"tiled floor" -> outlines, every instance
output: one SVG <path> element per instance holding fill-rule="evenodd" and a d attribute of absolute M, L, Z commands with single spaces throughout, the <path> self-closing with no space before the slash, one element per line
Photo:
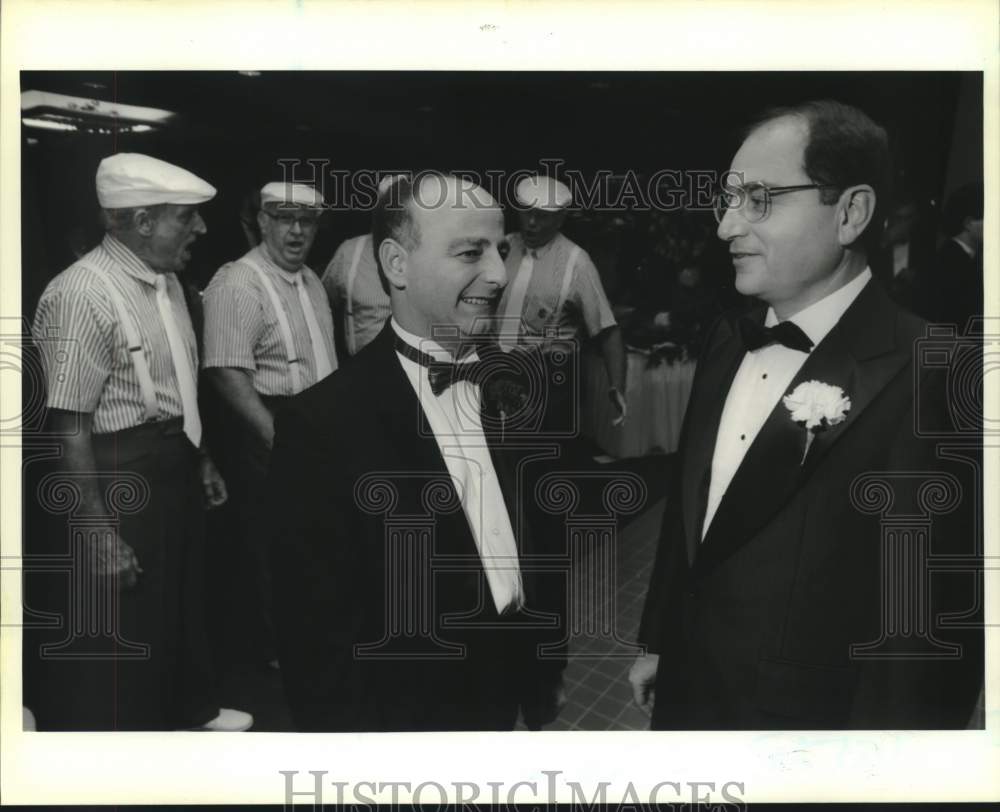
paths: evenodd
<path fill-rule="evenodd" d="M 558 719 L 545 729 L 550 730 L 637 730 L 648 728 L 649 717 L 632 702 L 632 692 L 626 676 L 637 650 L 632 644 L 638 629 L 664 503 L 660 500 L 619 531 L 617 539 L 616 589 L 609 592 L 614 610 L 605 612 L 604 617 L 614 620 L 616 641 L 603 637 L 576 637 L 570 647 L 570 661 L 564 676 L 567 693 L 567 702 Z"/>

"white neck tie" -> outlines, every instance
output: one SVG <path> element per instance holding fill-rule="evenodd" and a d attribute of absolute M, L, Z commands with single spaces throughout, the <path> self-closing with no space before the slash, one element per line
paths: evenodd
<path fill-rule="evenodd" d="M 512 284 L 510 294 L 503 315 L 500 344 L 505 347 L 510 348 L 517 344 L 520 331 L 520 323 L 527 291 L 532 276 L 534 260 L 531 252 L 526 250 Z"/>
<path fill-rule="evenodd" d="M 316 383 L 334 372 L 326 346 L 326 343 L 320 329 L 313 306 L 305 287 L 301 272 L 295 278 L 295 283 L 308 330 L 313 353 L 313 359 L 316 372 Z"/>
<path fill-rule="evenodd" d="M 173 313 L 172 305 L 167 292 L 167 281 L 165 275 L 157 274 L 155 279 L 156 299 L 161 319 L 167 335 L 170 353 L 182 403 L 184 432 L 196 449 L 200 446 L 202 427 L 198 410 L 196 380 L 189 355 Z"/>

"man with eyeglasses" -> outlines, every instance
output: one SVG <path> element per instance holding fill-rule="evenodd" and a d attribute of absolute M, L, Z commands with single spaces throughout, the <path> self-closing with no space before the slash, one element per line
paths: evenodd
<path fill-rule="evenodd" d="M 822 729 L 961 728 L 969 725 L 982 677 L 982 629 L 976 630 L 975 437 L 967 438 L 966 453 L 939 459 L 933 438 L 915 429 L 918 425 L 949 426 L 944 377 L 940 369 L 914 368 L 915 343 L 925 334 L 925 322 L 899 309 L 872 278 L 866 256 L 876 243 L 887 178 L 887 133 L 859 110 L 830 100 L 771 112 L 750 128 L 725 177 L 717 208 L 718 236 L 729 244 L 739 292 L 760 299 L 760 307 L 741 319 L 722 318 L 709 333 L 693 388 L 680 447 L 677 481 L 672 484 L 639 638 L 649 650 L 629 673 L 637 703 L 651 711 L 653 729 Z M 947 555 L 956 568 L 949 576 L 927 575 L 932 560 Z M 940 622 L 946 612 L 963 618 L 965 626 Z M 926 488 L 948 491 L 936 504 Z"/>
<path fill-rule="evenodd" d="M 219 269 L 204 293 L 205 337 L 204 368 L 232 418 L 228 423 L 227 447 L 221 463 L 229 478 L 233 513 L 239 536 L 248 547 L 253 589 L 248 643 L 256 649 L 252 656 L 275 664 L 270 604 L 269 572 L 258 514 L 274 431 L 274 412 L 284 401 L 326 377 L 337 368 L 332 318 L 325 290 L 315 273 L 305 263 L 316 234 L 324 202 L 315 188 L 302 184 L 274 182 L 261 188 L 261 208 L 257 218 L 263 241 L 238 260 Z"/>

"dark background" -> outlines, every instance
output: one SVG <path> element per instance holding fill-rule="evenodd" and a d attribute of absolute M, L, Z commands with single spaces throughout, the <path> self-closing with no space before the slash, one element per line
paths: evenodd
<path fill-rule="evenodd" d="M 763 108 L 828 96 L 861 107 L 890 131 L 897 199 L 915 199 L 930 224 L 946 193 L 963 183 L 982 178 L 982 74 L 952 72 L 653 72 L 633 73 L 421 72 L 269 72 L 251 77 L 234 71 L 198 72 L 179 71 L 79 72 L 21 72 L 21 88 L 171 110 L 179 115 L 165 130 L 139 134 L 123 133 L 54 132 L 22 126 L 22 311 L 29 319 L 46 281 L 74 261 L 68 236 L 74 228 L 94 245 L 100 238 L 93 176 L 101 158 L 118 151 L 140 151 L 182 165 L 218 187 L 218 196 L 202 208 L 210 232 L 197 243 L 189 275 L 201 287 L 220 265 L 246 252 L 238 215 L 241 198 L 267 181 L 282 178 L 278 159 L 329 159 L 331 169 L 412 170 L 428 167 L 485 171 L 539 170 L 539 159 L 557 158 L 586 175 L 599 169 L 648 175 L 660 169 L 725 170 L 738 143 L 738 128 Z M 327 215 L 309 263 L 320 274 L 341 239 L 368 230 L 368 213 L 358 210 Z M 586 213 L 579 213 L 566 231 L 593 253 Z"/>

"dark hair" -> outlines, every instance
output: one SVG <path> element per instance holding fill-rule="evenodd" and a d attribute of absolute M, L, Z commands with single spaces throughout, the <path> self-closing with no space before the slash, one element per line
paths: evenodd
<path fill-rule="evenodd" d="M 416 189 L 426 173 L 415 175 L 403 175 L 393 182 L 377 198 L 372 217 L 372 245 L 380 282 L 385 293 L 389 295 L 390 287 L 381 262 L 379 248 L 386 239 L 394 239 L 409 250 L 418 246 L 420 242 L 419 227 L 414 219 L 411 204 Z"/>
<path fill-rule="evenodd" d="M 982 219 L 984 214 L 984 187 L 982 183 L 978 182 L 964 185 L 951 194 L 944 206 L 942 214 L 942 227 L 946 236 L 952 237 L 964 230 L 964 223 L 967 218 Z"/>
<path fill-rule="evenodd" d="M 843 190 L 853 185 L 866 184 L 874 189 L 876 200 L 875 212 L 860 239 L 862 246 L 871 252 L 877 248 L 881 234 L 884 209 L 888 203 L 891 172 L 887 131 L 858 108 L 833 100 L 817 100 L 790 106 L 769 109 L 745 130 L 746 137 L 761 127 L 780 118 L 795 117 L 806 122 L 808 133 L 803 159 L 805 173 L 815 183 L 830 184 L 833 188 L 819 190 L 821 200 L 825 205 L 836 202 Z"/>
<path fill-rule="evenodd" d="M 384 240 L 391 238 L 403 245 L 409 251 L 419 246 L 421 239 L 419 227 L 414 218 L 413 213 L 415 196 L 419 198 L 420 188 L 424 180 L 430 177 L 436 178 L 442 181 L 458 177 L 449 173 L 429 168 L 412 174 L 402 175 L 387 187 L 385 191 L 378 196 L 373 212 L 372 225 L 372 247 L 374 252 L 380 282 L 384 291 L 388 294 L 390 287 L 379 257 L 379 248 Z"/>

